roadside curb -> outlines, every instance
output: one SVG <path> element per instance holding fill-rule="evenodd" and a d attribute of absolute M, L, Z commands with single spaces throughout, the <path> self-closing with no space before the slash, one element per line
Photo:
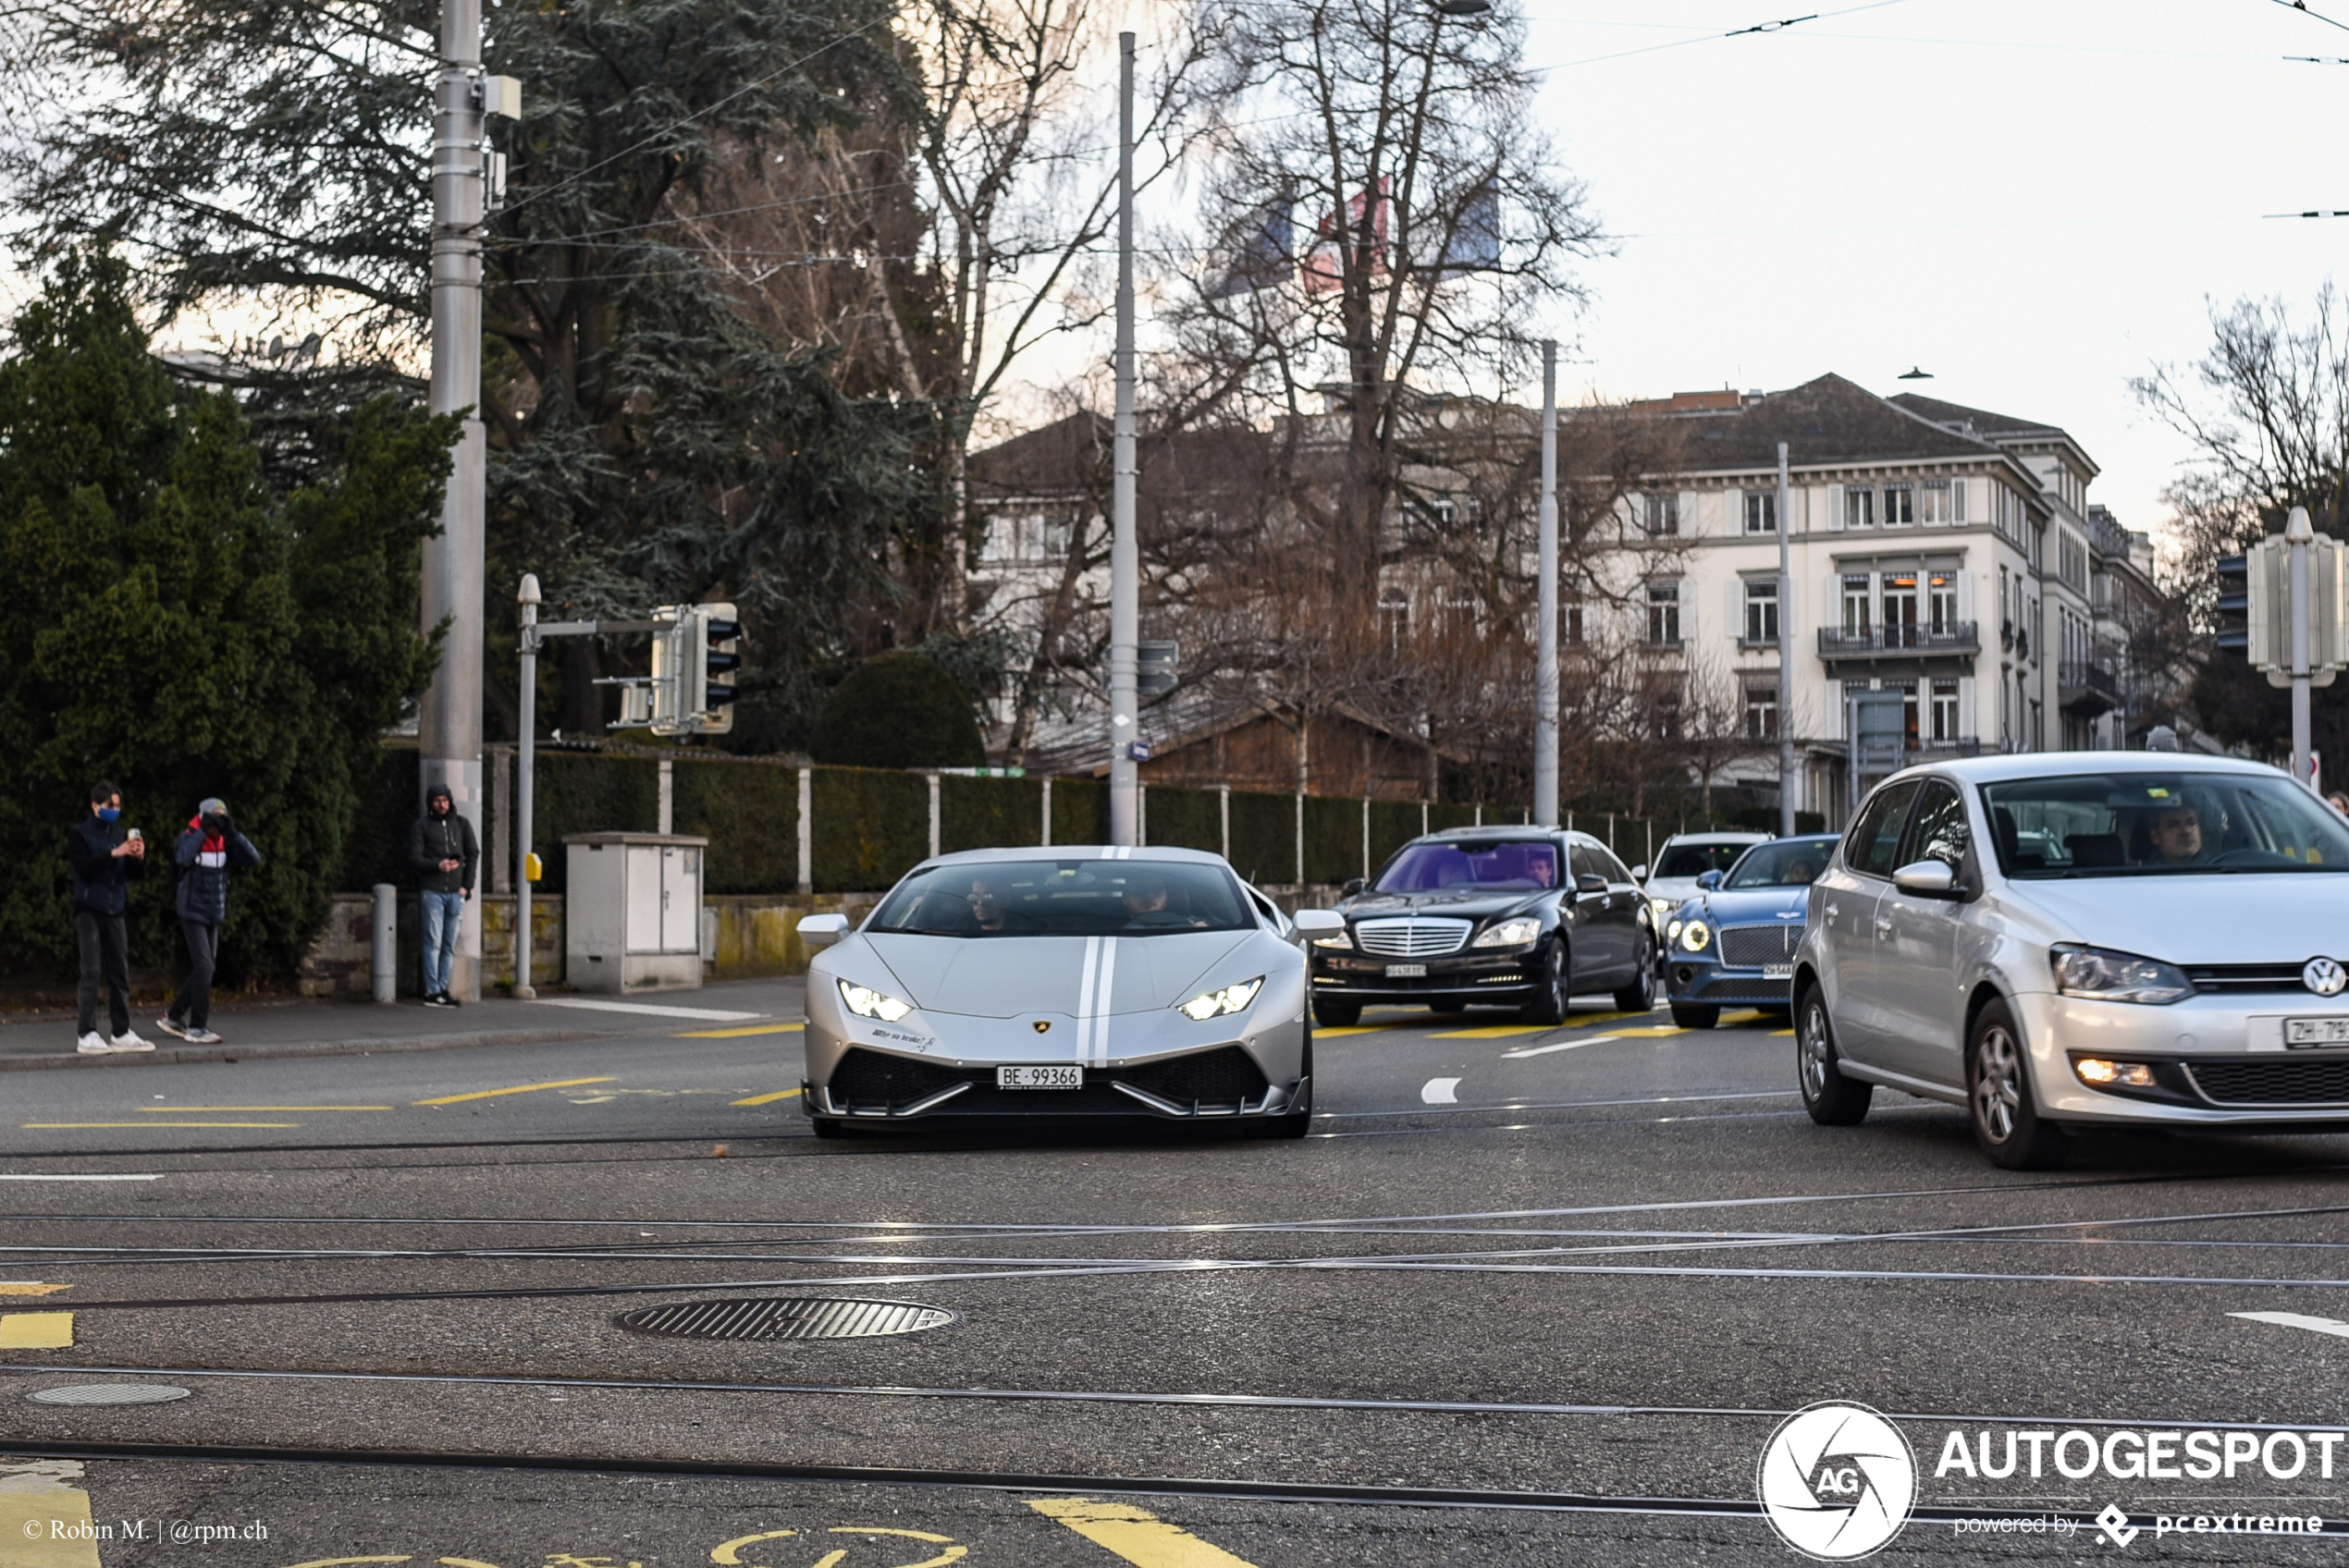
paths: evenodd
<path fill-rule="evenodd" d="M 41 1056 L 0 1057 L 0 1072 L 123 1067 L 156 1064 L 209 1063 L 469 1048 L 506 1045 L 544 1045 L 605 1037 L 622 1033 L 612 1030 L 547 1028 L 430 1035 L 240 1046 L 158 1047 L 153 1052 L 84 1056 L 70 1049 Z"/>

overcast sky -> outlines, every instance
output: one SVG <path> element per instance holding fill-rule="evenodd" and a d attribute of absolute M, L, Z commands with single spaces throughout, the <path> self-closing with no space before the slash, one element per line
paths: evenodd
<path fill-rule="evenodd" d="M 2349 63 L 2289 63 L 2284 55 L 2349 56 L 2349 32 L 2271 0 L 1891 0 L 1756 36 L 1718 35 L 1812 8 L 1789 0 L 1528 0 L 1531 64 L 1544 68 L 1542 111 L 1620 251 L 1589 267 L 1590 310 L 1557 325 L 1580 349 L 1568 383 L 1616 397 L 1724 386 L 1781 389 L 1832 370 L 1884 395 L 1907 390 L 2054 423 L 2069 430 L 2104 471 L 2089 494 L 2134 529 L 2160 522 L 2159 491 L 2187 452 L 2138 409 L 2126 383 L 2156 361 L 2190 361 L 2208 341 L 2208 300 L 2275 294 L 2303 305 L 2335 270 L 2349 220 L 2263 219 L 2264 214 L 2349 207 L 2341 110 L 2349 104 Z M 2349 0 L 2313 0 L 2349 20 Z M 1913 364 L 1934 380 L 1898 381 Z"/>

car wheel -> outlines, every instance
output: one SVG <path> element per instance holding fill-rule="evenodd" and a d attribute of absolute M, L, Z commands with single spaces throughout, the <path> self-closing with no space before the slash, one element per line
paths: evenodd
<path fill-rule="evenodd" d="M 1632 983 L 1615 991 L 1613 999 L 1617 1010 L 1626 1012 L 1648 1012 L 1654 1006 L 1656 968 L 1654 952 L 1649 949 L 1643 937 L 1635 977 Z"/>
<path fill-rule="evenodd" d="M 835 1139 L 843 1136 L 843 1130 L 838 1119 L 827 1117 L 811 1118 L 812 1129 L 815 1136 L 820 1139 Z"/>
<path fill-rule="evenodd" d="M 1429 1006 L 1432 1012 L 1444 1015 L 1457 1015 L 1464 1012 L 1468 1004 L 1464 1000 L 1457 998 L 1437 998 L 1430 1001 Z"/>
<path fill-rule="evenodd" d="M 1673 1002 L 1669 1011 L 1674 1023 L 1682 1029 L 1711 1030 L 1717 1023 L 1720 1009 L 1716 1006 L 1687 1005 Z"/>
<path fill-rule="evenodd" d="M 1352 1027 L 1359 1022 L 1363 1005 L 1358 1001 L 1316 996 L 1313 999 L 1312 1011 L 1315 1022 L 1322 1026 L 1335 1028 Z"/>
<path fill-rule="evenodd" d="M 1833 1126 L 1855 1125 L 1864 1119 L 1872 1100 L 1874 1084 L 1842 1075 L 1839 1068 L 1831 1022 L 1819 987 L 1808 987 L 1796 1010 L 1798 1021 L 1796 1042 L 1799 1087 L 1807 1112 L 1817 1124 Z"/>
<path fill-rule="evenodd" d="M 2004 1001 L 1992 1001 L 1977 1016 L 1970 1035 L 1967 1055 L 1968 1100 L 1976 1141 L 1992 1162 L 2002 1169 L 2026 1170 L 2051 1169 L 2061 1164 L 2068 1151 L 2069 1136 L 2061 1127 L 2038 1116 L 2031 1089 L 2027 1060 L 2018 1032 Z"/>
<path fill-rule="evenodd" d="M 1535 996 L 1521 1007 L 1520 1015 L 1524 1022 L 1554 1026 L 1564 1023 L 1569 1010 L 1570 993 L 1568 953 L 1563 936 L 1549 942 L 1543 949 Z"/>
<path fill-rule="evenodd" d="M 1258 1138 L 1271 1140 L 1300 1139 L 1308 1133 L 1312 1115 L 1312 1044 L 1310 1029 L 1302 1050 L 1300 1076 L 1301 1087 L 1298 1101 L 1294 1109 L 1278 1116 L 1261 1120 L 1248 1127 L 1248 1134 Z"/>

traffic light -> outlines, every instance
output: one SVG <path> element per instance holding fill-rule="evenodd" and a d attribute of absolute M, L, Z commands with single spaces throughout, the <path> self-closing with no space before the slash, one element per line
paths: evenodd
<path fill-rule="evenodd" d="M 735 672 L 739 668 L 740 624 L 732 603 L 662 606 L 653 612 L 655 626 L 650 688 L 651 710 L 646 727 L 659 735 L 719 734 L 732 730 Z"/>
<path fill-rule="evenodd" d="M 2224 651 L 2247 652 L 2248 637 L 2248 594 L 2246 557 L 2240 554 L 2222 557 L 2216 563 L 2219 592 L 2215 606 L 2217 620 L 2215 645 Z"/>
<path fill-rule="evenodd" d="M 2220 562 L 2221 627 L 2217 645 L 2244 647 L 2253 667 L 2265 673 L 2271 686 L 2287 687 L 2292 682 L 2293 634 L 2291 620 L 2291 545 L 2281 535 L 2271 535 L 2238 557 Z M 2343 540 L 2318 535 L 2308 545 L 2308 655 L 2313 685 L 2328 687 L 2349 658 L 2349 646 L 2344 646 L 2344 623 L 2349 618 L 2349 566 Z M 2232 596 L 2230 567 L 2242 589 L 2242 631 L 2231 643 L 2225 617 Z"/>
<path fill-rule="evenodd" d="M 732 728 L 736 672 L 740 667 L 740 624 L 733 604 L 713 603 L 694 606 L 696 662 L 701 672 L 699 699 L 695 714 L 699 733 L 726 733 Z"/>

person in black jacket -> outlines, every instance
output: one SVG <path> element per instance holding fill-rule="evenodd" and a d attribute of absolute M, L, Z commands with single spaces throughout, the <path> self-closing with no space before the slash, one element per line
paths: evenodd
<path fill-rule="evenodd" d="M 472 824 L 453 810 L 453 799 L 447 786 L 436 783 L 426 793 L 427 810 L 412 829 L 408 855 L 419 877 L 424 1001 L 426 1006 L 453 1007 L 460 1004 L 449 992 L 451 966 L 459 940 L 464 904 L 472 895 L 479 852 Z"/>
<path fill-rule="evenodd" d="M 67 850 L 71 868 L 73 913 L 80 961 L 77 1031 L 80 1054 L 150 1051 L 154 1047 L 130 1030 L 127 952 L 127 877 L 144 875 L 145 844 L 120 823 L 121 795 L 115 783 L 100 779 L 90 790 L 90 815 L 68 832 Z M 102 977 L 107 994 L 111 1038 L 96 1033 L 96 1002 Z"/>
<path fill-rule="evenodd" d="M 219 1044 L 221 1037 L 207 1028 L 212 983 L 216 963 L 220 926 L 225 920 L 231 873 L 259 865 L 259 851 L 236 827 L 223 801 L 207 797 L 180 835 L 174 853 L 179 875 L 178 908 L 191 965 L 187 980 L 159 1024 L 166 1032 L 196 1044 Z"/>

